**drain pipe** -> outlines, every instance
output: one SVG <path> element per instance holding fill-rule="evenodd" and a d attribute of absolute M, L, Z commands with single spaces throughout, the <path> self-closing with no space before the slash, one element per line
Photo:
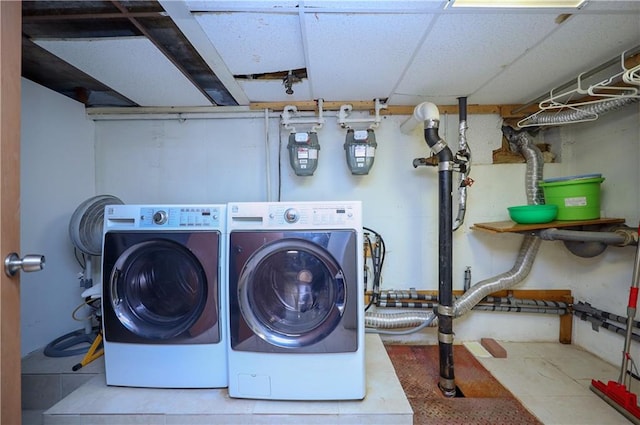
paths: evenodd
<path fill-rule="evenodd" d="M 446 397 L 454 397 L 456 393 L 454 377 L 453 348 L 453 318 L 452 251 L 453 230 L 452 219 L 452 190 L 453 154 L 444 140 L 440 139 L 438 134 L 439 122 L 439 112 L 434 104 L 429 104 L 433 106 L 425 117 L 425 123 L 424 138 L 431 150 L 438 157 L 439 193 L 439 303 L 437 310 L 440 369 L 440 378 L 438 386 Z"/>
<path fill-rule="evenodd" d="M 562 240 L 569 251 L 578 256 L 585 258 L 591 258 L 600 254 L 605 251 L 608 245 L 625 246 L 638 244 L 638 235 L 636 231 L 629 227 L 621 227 L 611 231 L 587 231 L 569 230 L 553 228 L 543 230 L 538 232 L 538 236 L 544 240 Z"/>
<path fill-rule="evenodd" d="M 453 253 L 452 244 L 453 237 L 452 214 L 452 179 L 454 160 L 452 152 L 444 140 L 440 138 L 438 132 L 440 119 L 437 107 L 434 103 L 425 102 L 417 106 L 414 115 L 418 115 L 424 123 L 424 137 L 427 144 L 438 160 L 439 192 L 439 261 L 438 265 L 439 275 L 439 283 L 438 288 L 439 302 L 437 310 L 438 322 L 438 332 L 440 367 L 440 374 L 439 387 L 446 397 L 454 397 L 456 393 L 454 378 L 453 351 L 453 318 L 452 257 Z"/>

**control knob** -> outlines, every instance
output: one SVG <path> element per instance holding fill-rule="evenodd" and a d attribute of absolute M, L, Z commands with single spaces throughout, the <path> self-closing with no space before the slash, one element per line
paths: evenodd
<path fill-rule="evenodd" d="M 157 210 L 153 215 L 153 222 L 156 224 L 161 225 L 166 223 L 168 218 L 166 211 L 161 210 Z"/>
<path fill-rule="evenodd" d="M 286 222 L 290 223 L 294 223 L 298 221 L 299 217 L 299 215 L 298 211 L 294 208 L 288 208 L 284 213 L 284 217 Z"/>

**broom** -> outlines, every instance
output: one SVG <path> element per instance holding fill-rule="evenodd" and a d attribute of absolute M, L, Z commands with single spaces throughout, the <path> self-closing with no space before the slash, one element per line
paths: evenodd
<path fill-rule="evenodd" d="M 634 319 L 635 319 L 640 277 L 640 243 L 638 243 L 636 253 L 627 309 L 627 320 L 623 356 L 620 374 L 617 382 L 611 380 L 606 384 L 600 381 L 594 379 L 591 383 L 590 389 L 596 394 L 635 424 L 640 425 L 640 408 L 638 407 L 636 394 L 629 391 L 630 385 L 630 376 L 627 372 L 628 365 L 631 357 L 629 353 Z M 638 230 L 640 235 L 640 225 Z"/>

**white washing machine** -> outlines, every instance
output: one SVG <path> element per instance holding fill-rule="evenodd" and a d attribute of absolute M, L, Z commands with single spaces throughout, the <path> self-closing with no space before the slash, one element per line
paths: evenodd
<path fill-rule="evenodd" d="M 105 207 L 103 241 L 102 274 L 102 314 L 106 380 L 108 385 L 163 388 L 218 388 L 227 386 L 226 325 L 225 247 L 226 243 L 226 205 L 112 205 Z"/>
<path fill-rule="evenodd" d="M 294 400 L 363 400 L 366 391 L 365 374 L 363 256 L 361 202 L 282 202 L 278 203 L 230 203 L 227 207 L 229 239 L 228 263 L 229 331 L 229 396 L 239 398 Z"/>

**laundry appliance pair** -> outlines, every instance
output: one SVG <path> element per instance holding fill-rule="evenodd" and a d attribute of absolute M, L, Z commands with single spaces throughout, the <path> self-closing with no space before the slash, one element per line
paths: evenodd
<path fill-rule="evenodd" d="M 168 388 L 227 388 L 231 397 L 265 399 L 302 400 L 362 399 L 365 395 L 363 252 L 361 206 L 359 202 L 247 202 L 221 205 L 115 205 L 106 207 L 103 237 L 103 324 L 106 378 L 109 385 Z"/>

